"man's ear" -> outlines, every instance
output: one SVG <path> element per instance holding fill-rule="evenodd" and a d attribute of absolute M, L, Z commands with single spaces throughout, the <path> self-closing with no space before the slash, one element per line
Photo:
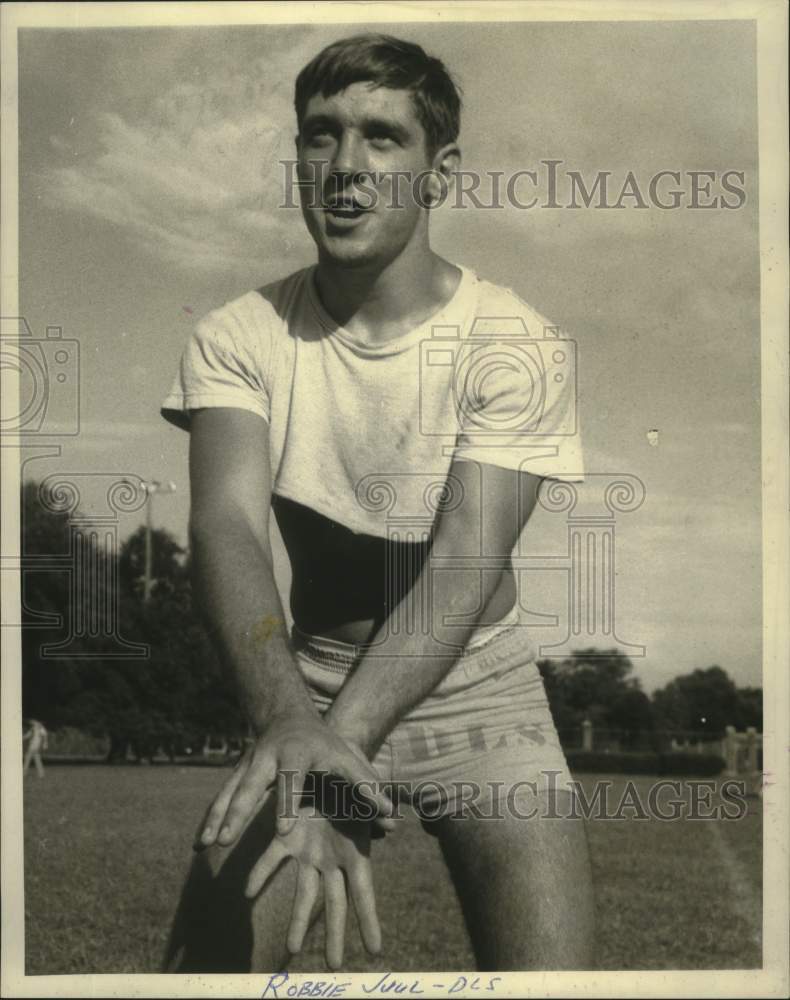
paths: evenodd
<path fill-rule="evenodd" d="M 455 175 L 460 168 L 461 154 L 458 144 L 452 143 L 439 148 L 432 158 L 431 172 L 421 189 L 423 200 L 427 207 L 436 207 L 445 201 L 453 187 Z"/>

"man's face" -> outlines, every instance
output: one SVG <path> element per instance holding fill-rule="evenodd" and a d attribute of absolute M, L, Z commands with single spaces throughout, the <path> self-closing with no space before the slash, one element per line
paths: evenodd
<path fill-rule="evenodd" d="M 340 265 L 352 267 L 388 263 L 402 252 L 417 231 L 425 212 L 415 194 L 412 180 L 430 169 L 425 132 L 417 117 L 409 91 L 386 89 L 361 81 L 328 98 L 318 94 L 309 99 L 297 141 L 300 190 L 304 219 L 322 257 Z"/>

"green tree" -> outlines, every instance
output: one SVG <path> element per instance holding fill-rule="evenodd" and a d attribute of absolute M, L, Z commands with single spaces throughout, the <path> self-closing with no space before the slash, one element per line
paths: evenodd
<path fill-rule="evenodd" d="M 722 736 L 727 725 L 737 724 L 739 716 L 739 698 L 735 683 L 720 666 L 715 665 L 704 669 L 696 669 L 688 674 L 677 677 L 664 687 L 654 692 L 653 699 L 654 710 L 662 728 L 673 730 L 704 732 L 714 738 Z"/>
<path fill-rule="evenodd" d="M 22 484 L 20 502 L 21 528 L 20 550 L 22 555 L 21 580 L 21 610 L 22 682 L 23 716 L 39 718 L 51 729 L 63 722 L 63 705 L 79 685 L 74 662 L 47 658 L 43 651 L 45 645 L 62 640 L 64 624 L 68 621 L 69 600 L 68 577 L 63 568 L 58 568 L 58 561 L 69 555 L 69 517 L 67 513 L 54 511 L 43 502 L 37 482 L 29 480 Z"/>
<path fill-rule="evenodd" d="M 740 730 L 744 730 L 749 727 L 754 727 L 761 732 L 763 728 L 763 688 L 745 687 L 737 689 L 738 704 L 737 717 L 733 724 Z"/>
<path fill-rule="evenodd" d="M 68 558 L 57 566 L 57 557 L 69 556 L 69 515 L 55 512 L 41 502 L 38 484 L 29 481 L 22 488 L 22 551 L 26 558 L 23 573 L 23 714 L 40 718 L 52 729 L 67 724 L 110 740 L 109 761 L 124 757 L 129 744 L 138 756 L 150 756 L 160 746 L 173 755 L 185 745 L 201 745 L 207 733 L 241 736 L 247 727 L 236 694 L 206 635 L 193 604 L 187 555 L 168 532 L 156 529 L 151 536 L 153 584 L 150 601 L 143 602 L 145 529 L 141 526 L 125 540 L 116 558 L 117 574 L 102 576 L 106 588 L 118 584 L 118 594 L 104 593 L 103 601 L 117 600 L 120 633 L 126 640 L 148 645 L 148 658 L 128 660 L 113 658 L 113 641 L 106 640 L 107 658 L 95 657 L 102 649 L 102 637 L 91 636 L 89 646 L 74 640 L 69 659 L 54 659 L 43 654 L 42 645 L 62 641 L 69 618 Z M 85 538 L 85 559 L 91 559 L 89 538 Z"/>
<path fill-rule="evenodd" d="M 151 561 L 152 597 L 157 588 L 161 591 L 172 591 L 184 586 L 186 574 L 184 563 L 185 551 L 168 532 L 162 529 L 151 529 Z M 122 586 L 126 592 L 142 599 L 144 587 L 145 563 L 145 527 L 141 525 L 124 541 L 119 554 L 119 574 Z"/>
<path fill-rule="evenodd" d="M 538 661 L 555 723 L 559 730 L 578 729 L 588 717 L 596 728 L 615 729 L 623 732 L 627 742 L 633 742 L 637 734 L 652 728 L 652 707 L 649 699 L 642 690 L 639 679 L 631 676 L 633 665 L 631 660 L 616 649 L 602 651 L 590 648 L 576 651 L 569 657 L 561 661 L 547 660 Z"/>
<path fill-rule="evenodd" d="M 626 686 L 616 693 L 607 713 L 606 720 L 607 726 L 620 732 L 620 743 L 624 749 L 635 749 L 647 742 L 655 744 L 651 737 L 654 727 L 653 707 L 650 699 L 634 679 L 626 681 Z"/>

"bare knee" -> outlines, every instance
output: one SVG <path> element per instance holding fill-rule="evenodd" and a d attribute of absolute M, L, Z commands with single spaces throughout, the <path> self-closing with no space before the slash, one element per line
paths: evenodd
<path fill-rule="evenodd" d="M 276 971 L 282 968 L 287 958 L 285 939 L 293 892 L 293 877 L 287 865 L 278 872 L 254 902 L 246 897 L 245 891 L 251 870 L 266 849 L 274 835 L 273 809 L 264 808 L 250 823 L 235 844 L 228 846 L 215 845 L 198 851 L 194 856 L 182 894 L 168 948 L 170 971 L 187 972 L 235 972 Z"/>

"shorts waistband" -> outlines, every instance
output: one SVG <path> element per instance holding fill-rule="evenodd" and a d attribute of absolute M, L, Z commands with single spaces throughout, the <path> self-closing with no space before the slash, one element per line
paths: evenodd
<path fill-rule="evenodd" d="M 294 624 L 291 631 L 292 642 L 296 651 L 301 651 L 314 660 L 335 664 L 339 667 L 350 667 L 368 651 L 376 650 L 376 644 L 352 644 L 329 638 L 305 633 Z M 518 630 L 519 620 L 518 607 L 515 605 L 498 623 L 481 626 L 475 630 L 461 655 L 462 658 L 475 654 L 486 648 L 496 640 Z"/>

